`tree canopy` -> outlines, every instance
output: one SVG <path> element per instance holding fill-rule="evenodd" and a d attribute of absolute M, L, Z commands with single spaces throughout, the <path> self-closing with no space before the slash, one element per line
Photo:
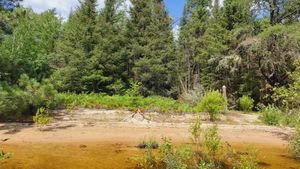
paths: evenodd
<path fill-rule="evenodd" d="M 37 93 L 50 89 L 55 91 L 44 95 L 50 98 L 54 92 L 98 93 L 109 95 L 123 95 L 132 92 L 145 96 L 158 95 L 179 99 L 183 94 L 203 89 L 207 91 L 220 89 L 223 85 L 227 85 L 230 105 L 235 106 L 238 102 L 238 98 L 244 95 L 252 96 L 256 104 L 265 104 L 276 103 L 273 95 L 278 88 L 287 90 L 297 84 L 299 65 L 294 63 L 299 62 L 300 50 L 300 0 L 226 0 L 222 3 L 217 0 L 186 0 L 183 15 L 179 24 L 180 30 L 178 37 L 173 34 L 174 24 L 162 0 L 131 0 L 130 10 L 124 7 L 126 2 L 122 0 L 105 0 L 105 7 L 97 9 L 97 0 L 82 0 L 65 21 L 57 16 L 55 10 L 49 10 L 39 14 L 35 13 L 32 9 L 22 7 L 17 1 L 0 0 L 0 112 L 14 112 L 14 108 L 8 108 L 7 104 L 16 103 L 15 108 L 29 106 L 18 112 L 37 108 L 41 103 L 33 101 L 22 104 L 28 93 L 33 90 Z M 32 100 L 41 99 L 36 95 Z"/>

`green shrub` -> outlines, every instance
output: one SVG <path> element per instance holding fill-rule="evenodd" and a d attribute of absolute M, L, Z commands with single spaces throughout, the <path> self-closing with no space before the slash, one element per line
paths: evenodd
<path fill-rule="evenodd" d="M 296 60 L 294 64 L 294 65 L 296 68 L 296 69 L 291 75 L 292 80 L 293 78 L 293 83 L 291 83 L 287 86 L 283 86 L 279 88 L 275 88 L 274 90 L 274 94 L 272 95 L 272 99 L 275 101 L 276 105 L 283 109 L 284 109 L 287 111 L 294 111 L 294 110 L 298 111 L 300 108 L 300 93 L 299 95 L 300 87 L 300 64 L 299 60 Z"/>
<path fill-rule="evenodd" d="M 2 116 L 1 119 L 17 119 L 19 118 L 27 112 L 28 112 L 29 104 L 27 99 L 28 94 L 16 86 L 10 86 L 7 84 L 0 84 L 0 104 L 1 102 L 0 111 L 0 116 Z"/>
<path fill-rule="evenodd" d="M 297 127 L 298 125 L 299 123 L 300 125 L 300 112 L 295 112 L 297 111 L 290 113 L 286 114 L 281 117 L 280 124 L 284 126 Z"/>
<path fill-rule="evenodd" d="M 199 144 L 200 143 L 201 133 L 202 132 L 201 127 L 201 118 L 202 117 L 198 116 L 195 121 L 195 122 L 191 124 L 189 130 L 192 136 L 192 140 L 195 144 Z"/>
<path fill-rule="evenodd" d="M 126 95 L 131 96 L 138 96 L 140 95 L 141 87 L 142 89 L 142 84 L 140 82 L 136 82 L 132 81 L 131 83 L 130 81 L 130 85 L 131 85 L 129 89 L 125 92 Z"/>
<path fill-rule="evenodd" d="M 300 129 L 298 128 L 291 141 L 290 142 L 289 146 L 290 150 L 295 158 L 300 161 Z"/>
<path fill-rule="evenodd" d="M 179 147 L 180 148 L 175 148 L 171 142 L 170 139 L 164 138 L 163 137 L 163 142 L 159 148 L 158 152 L 154 153 L 152 149 L 148 147 L 146 149 L 144 153 L 143 157 L 135 159 L 138 163 L 136 168 L 145 169 L 155 169 L 159 168 L 164 169 L 185 169 L 192 166 L 193 160 L 193 152 L 191 147 L 187 146 Z"/>
<path fill-rule="evenodd" d="M 168 153 L 164 155 L 162 159 L 163 161 L 163 165 L 164 165 L 166 169 L 187 169 L 189 166 L 193 158 L 193 152 L 191 147 L 185 146 L 184 147 L 180 147 L 172 150 L 168 152 Z"/>
<path fill-rule="evenodd" d="M 10 153 L 6 153 L 2 150 L 0 148 L 0 161 L 7 159 L 11 157 L 11 154 Z"/>
<path fill-rule="evenodd" d="M 218 132 L 218 127 L 219 126 L 215 125 L 212 127 L 207 129 L 204 136 L 203 146 L 205 153 L 206 154 L 210 157 L 214 157 L 219 150 L 221 149 L 222 145 L 221 139 Z"/>
<path fill-rule="evenodd" d="M 239 99 L 239 104 L 243 111 L 244 111 L 248 112 L 252 110 L 254 105 L 254 100 L 248 96 L 245 95 Z"/>
<path fill-rule="evenodd" d="M 238 167 L 235 168 L 242 169 L 257 169 L 259 168 L 258 151 L 257 149 L 250 147 L 248 147 L 246 152 L 248 152 L 241 155 L 240 156 L 240 161 Z"/>
<path fill-rule="evenodd" d="M 201 161 L 199 165 L 198 164 L 198 169 L 215 169 L 216 168 L 214 162 L 209 162 Z"/>
<path fill-rule="evenodd" d="M 151 139 L 143 140 L 139 143 L 137 147 L 143 149 L 147 148 L 152 149 L 157 149 L 159 146 L 158 142 L 156 140 L 149 138 Z"/>
<path fill-rule="evenodd" d="M 190 169 L 194 168 L 203 169 L 229 168 L 246 169 L 257 169 L 259 160 L 258 159 L 258 154 L 256 149 L 250 147 L 247 151 L 241 154 L 234 150 L 231 145 L 224 146 L 218 133 L 218 129 L 216 125 L 206 130 L 203 145 L 203 151 L 193 151 L 192 147 L 188 146 L 175 147 L 169 138 L 163 138 L 163 142 L 159 147 L 158 151 L 151 149 L 150 146 L 146 148 L 142 157 L 134 158 L 137 163 L 137 169 Z"/>
<path fill-rule="evenodd" d="M 141 157 L 135 158 L 136 163 L 137 161 L 137 166 L 134 168 L 141 169 L 154 169 L 158 168 L 157 158 L 155 156 L 152 150 L 153 149 L 147 148 L 146 148 L 144 152 L 144 155 Z"/>
<path fill-rule="evenodd" d="M 264 123 L 268 125 L 279 125 L 281 120 L 282 114 L 281 110 L 275 107 L 275 106 L 270 105 L 266 107 L 261 109 L 260 111 L 261 115 L 261 118 Z"/>
<path fill-rule="evenodd" d="M 34 114 L 39 107 L 56 108 L 59 101 L 57 97 L 58 93 L 52 85 L 46 80 L 40 83 L 33 79 L 31 79 L 26 75 L 22 75 L 19 80 L 19 84 L 13 86 L 4 83 L 0 84 L 0 116 L 2 115 L 6 119 L 10 119 L 14 120 L 19 118 L 23 116 L 29 116 Z"/>
<path fill-rule="evenodd" d="M 217 91 L 212 91 L 210 92 L 209 92 L 203 97 L 198 105 L 198 109 L 199 107 L 200 111 L 203 111 L 208 112 L 210 115 L 210 119 L 213 121 L 217 119 L 221 111 L 224 110 L 224 109 L 226 105 L 227 104 L 225 99 L 221 93 Z"/>
<path fill-rule="evenodd" d="M 33 116 L 33 121 L 41 127 L 42 127 L 46 125 L 52 121 L 53 119 L 49 114 L 47 110 L 46 109 L 42 107 L 43 108 L 39 108 L 37 111 L 35 116 Z"/>
<path fill-rule="evenodd" d="M 193 160 L 193 151 L 191 147 L 189 146 L 185 146 L 177 148 L 174 147 L 169 139 L 165 138 L 164 138 L 161 146 L 159 149 L 159 154 L 162 166 L 162 168 L 171 169 L 185 169 L 192 165 Z"/>

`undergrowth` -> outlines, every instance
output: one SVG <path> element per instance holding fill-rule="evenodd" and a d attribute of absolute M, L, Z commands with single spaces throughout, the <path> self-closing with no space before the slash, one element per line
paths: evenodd
<path fill-rule="evenodd" d="M 238 152 L 233 149 L 228 143 L 226 144 L 222 141 L 218 133 L 218 128 L 216 125 L 212 127 L 205 130 L 204 135 L 202 142 L 193 142 L 193 145 L 175 146 L 169 138 L 163 138 L 158 150 L 154 150 L 149 147 L 146 148 L 143 155 L 134 159 L 137 165 L 135 169 L 222 169 L 258 169 L 258 151 L 253 148 L 249 148 L 244 152 Z M 195 122 L 191 127 L 191 135 L 199 139 L 199 132 L 201 128 L 199 125 L 199 122 Z M 199 145 L 201 149 L 194 149 L 195 144 Z"/>
<path fill-rule="evenodd" d="M 0 150 L 0 161 L 7 159 L 11 157 L 11 154 L 9 153 L 5 153 L 1 148 Z"/>
<path fill-rule="evenodd" d="M 61 101 L 61 106 L 65 108 L 72 109 L 75 107 L 94 108 L 120 109 L 137 110 L 137 109 L 157 111 L 160 112 L 168 112 L 170 111 L 179 113 L 188 112 L 196 112 L 195 108 L 186 104 L 173 99 L 157 96 L 146 97 L 138 96 L 127 96 L 129 95 L 121 96 L 117 95 L 111 96 L 100 94 L 93 94 L 95 93 L 87 94 L 81 94 L 63 93 L 58 95 Z"/>

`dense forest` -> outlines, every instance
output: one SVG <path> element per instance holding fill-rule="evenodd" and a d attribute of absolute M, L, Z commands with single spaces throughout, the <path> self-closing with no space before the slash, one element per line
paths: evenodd
<path fill-rule="evenodd" d="M 273 105 L 291 113 L 300 108 L 300 0 L 226 0 L 222 3 L 218 0 L 186 0 L 183 15 L 178 24 L 171 18 L 162 0 L 131 0 L 130 6 L 126 8 L 124 0 L 106 0 L 103 8 L 97 10 L 97 0 L 83 0 L 77 8 L 73 9 L 68 18 L 64 19 L 57 16 L 55 10 L 49 10 L 40 14 L 35 13 L 32 9 L 25 8 L 16 1 L 0 0 L 0 116 L 19 117 L 23 115 L 34 113 L 40 107 L 53 108 L 57 106 L 56 94 L 61 93 L 116 95 L 126 95 L 157 96 L 168 97 L 182 101 L 201 98 L 206 91 L 220 90 L 224 84 L 227 88 L 229 106 L 233 109 L 239 109 L 238 103 L 239 97 L 246 96 L 253 98 L 256 107 Z M 176 23 L 180 28 L 179 35 L 173 32 Z"/>

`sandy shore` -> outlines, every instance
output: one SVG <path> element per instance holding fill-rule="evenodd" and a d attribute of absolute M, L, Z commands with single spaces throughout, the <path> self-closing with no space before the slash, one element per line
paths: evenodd
<path fill-rule="evenodd" d="M 15 123 L 5 124 L 0 124 L 0 140 L 2 147 L 17 153 L 20 145 L 27 146 L 28 150 L 24 149 L 19 151 L 21 155 L 15 158 L 23 159 L 29 149 L 38 151 L 39 147 L 35 145 L 44 145 L 47 151 L 47 145 L 61 147 L 67 146 L 82 147 L 89 146 L 89 148 L 97 146 L 106 147 L 121 145 L 127 148 L 127 153 L 132 152 L 128 150 L 134 148 L 141 139 L 148 138 L 154 138 L 159 140 L 163 137 L 170 137 L 175 144 L 190 144 L 189 124 L 194 119 L 193 115 L 183 115 L 163 117 L 159 114 L 137 115 L 132 115 L 132 112 L 122 111 L 91 110 L 83 109 L 69 113 L 63 112 L 57 112 L 57 116 L 55 121 L 42 129 L 45 131 L 40 131 L 38 127 L 32 124 L 19 124 Z M 289 128 L 272 127 L 252 124 L 258 118 L 246 115 L 246 119 L 247 123 L 241 122 L 244 117 L 237 114 L 231 114 L 230 123 L 236 122 L 233 124 L 228 124 L 228 116 L 218 125 L 220 134 L 223 140 L 238 148 L 242 148 L 248 145 L 253 145 L 264 152 L 268 152 L 268 157 L 262 156 L 265 162 L 273 165 L 266 168 L 278 168 L 287 167 L 286 163 L 290 164 L 292 168 L 296 166 L 300 168 L 296 162 L 290 158 L 287 149 L 289 139 L 293 132 L 293 129 Z M 15 168 L 14 162 L 8 161 L 2 166 Z M 202 126 L 203 130 L 213 124 L 205 122 Z M 19 168 L 35 168 L 32 166 L 26 167 L 23 165 Z M 109 159 L 106 164 L 112 168 L 117 167 L 109 165 Z M 164 119 L 164 122 L 155 119 Z M 54 154 L 50 157 L 55 159 Z M 51 168 L 57 168 L 53 165 Z M 29 163 L 28 161 L 23 163 Z"/>

